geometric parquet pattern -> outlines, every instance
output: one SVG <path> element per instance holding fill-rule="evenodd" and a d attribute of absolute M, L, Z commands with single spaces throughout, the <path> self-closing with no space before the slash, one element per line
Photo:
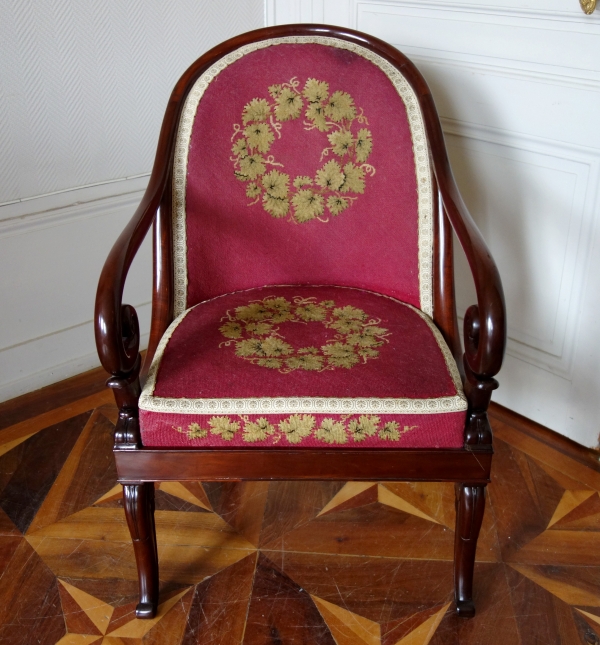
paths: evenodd
<path fill-rule="evenodd" d="M 54 408 L 51 401 L 35 416 L 7 417 L 0 427 L 0 644 L 56 645 L 514 645 L 599 643 L 600 635 L 600 469 L 576 459 L 510 425 L 494 420 L 495 454 L 475 572 L 477 616 L 469 622 L 453 615 L 452 580 L 454 493 L 452 484 L 284 482 L 162 483 L 155 492 L 162 602 L 156 618 L 147 622 L 134 618 L 137 589 L 135 564 L 111 452 L 116 410 L 108 390 L 90 394 Z"/>

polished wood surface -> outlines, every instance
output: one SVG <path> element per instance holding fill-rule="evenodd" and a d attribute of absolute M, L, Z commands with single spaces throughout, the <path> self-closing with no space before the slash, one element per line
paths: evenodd
<path fill-rule="evenodd" d="M 303 643 L 337 645 L 526 645 L 541 643 L 572 645 L 600 642 L 600 466 L 598 455 L 496 405 L 491 410 L 496 450 L 477 550 L 474 596 L 478 612 L 471 621 L 461 621 L 453 612 L 453 561 L 455 546 L 455 491 L 452 483 L 354 481 L 206 482 L 164 482 L 155 486 L 156 522 L 160 568 L 158 615 L 148 621 L 134 618 L 139 594 L 134 550 L 123 512 L 123 498 L 112 453 L 113 435 L 119 413 L 108 391 L 92 392 L 105 379 L 98 373 L 81 379 L 80 399 L 76 399 L 77 379 L 0 406 L 0 418 L 7 409 L 16 422 L 0 430 L 0 640 L 1 644 L 209 645 L 263 645 Z"/>
<path fill-rule="evenodd" d="M 148 517 L 152 526 L 151 496 L 141 493 L 143 482 L 201 479 L 221 480 L 246 478 L 259 480 L 294 479 L 378 479 L 414 481 L 455 481 L 463 488 L 458 498 L 459 518 L 467 516 L 472 527 L 457 550 L 455 577 L 457 610 L 461 616 L 473 617 L 472 574 L 483 496 L 481 485 L 489 481 L 492 447 L 492 435 L 487 414 L 492 392 L 499 385 L 493 377 L 501 367 L 506 340 L 504 296 L 498 271 L 482 237 L 463 202 L 451 172 L 439 118 L 427 84 L 415 66 L 393 46 L 363 33 L 331 26 L 299 24 L 265 28 L 237 36 L 213 48 L 191 65 L 175 86 L 163 120 L 154 166 L 141 204 L 109 254 L 100 276 L 95 305 L 95 336 L 99 357 L 105 369 L 112 375 L 107 384 L 113 390 L 119 413 L 114 446 L 119 478 L 138 502 L 124 505 L 133 540 L 138 542 L 139 517 Z M 162 336 L 173 317 L 172 207 L 171 202 L 175 137 L 184 101 L 200 74 L 226 54 L 248 44 L 270 38 L 314 35 L 336 37 L 372 50 L 398 68 L 413 89 L 422 111 L 434 180 L 434 222 L 433 269 L 435 320 L 458 362 L 468 403 L 463 450 L 415 451 L 308 452 L 301 450 L 270 451 L 146 450 L 142 447 L 138 416 L 140 382 Z M 140 335 L 136 309 L 122 302 L 124 284 L 134 256 L 152 225 L 154 229 L 153 305 L 149 348 L 144 369 L 139 351 Z M 468 308 L 464 320 L 464 355 L 461 361 L 454 290 L 452 231 L 457 235 L 473 273 L 478 303 Z M 136 552 L 141 588 L 137 616 L 153 617 L 157 607 L 148 608 L 149 596 L 143 585 L 157 577 L 157 562 L 137 542 Z"/>

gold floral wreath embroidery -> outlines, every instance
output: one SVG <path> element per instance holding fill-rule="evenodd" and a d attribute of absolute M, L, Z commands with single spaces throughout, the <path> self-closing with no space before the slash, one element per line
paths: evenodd
<path fill-rule="evenodd" d="M 246 195 L 253 200 L 249 205 L 253 205 L 261 201 L 265 210 L 275 218 L 282 218 L 289 214 L 291 221 L 302 223 L 315 219 L 325 222 L 330 221 L 324 210 L 335 217 L 349 207 L 365 189 L 365 175 L 375 175 L 375 168 L 366 162 L 372 150 L 372 133 L 366 128 L 361 128 L 355 124 L 369 124 L 361 109 L 358 114 L 353 99 L 347 92 L 337 90 L 330 94 L 328 83 L 311 78 L 307 80 L 302 91 L 298 90 L 301 83 L 294 76 L 289 82 L 270 86 L 268 91 L 272 99 L 254 98 L 244 108 L 242 116 L 243 125 L 234 124 L 234 133 L 231 139 L 235 177 L 247 183 Z M 329 160 L 312 176 L 297 176 L 293 180 L 291 189 L 289 175 L 274 169 L 267 172 L 267 166 L 284 166 L 271 155 L 267 156 L 275 137 L 281 138 L 282 122 L 298 119 L 306 102 L 304 129 L 331 133 L 326 136 L 330 144 L 322 150 L 320 162 L 332 152 L 336 158 Z"/>
<path fill-rule="evenodd" d="M 276 426 L 263 417 L 251 422 L 247 416 L 240 416 L 241 421 L 233 421 L 227 416 L 213 417 L 208 421 L 209 429 L 202 428 L 197 422 L 189 424 L 187 431 L 180 427 L 173 427 L 178 432 L 187 435 L 188 439 L 205 439 L 209 434 L 218 435 L 225 441 L 231 441 L 243 425 L 242 441 L 249 443 L 256 443 L 268 441 L 272 444 L 276 444 L 284 438 L 291 444 L 298 444 L 311 435 L 319 441 L 329 444 L 345 444 L 351 439 L 355 442 L 361 442 L 370 436 L 385 441 L 399 441 L 401 436 L 417 428 L 417 425 L 400 427 L 399 423 L 395 421 L 381 422 L 380 417 L 373 415 L 363 415 L 354 419 L 351 415 L 344 415 L 340 419 L 324 418 L 318 428 L 315 416 L 307 414 L 294 414 L 281 420 Z"/>
<path fill-rule="evenodd" d="M 236 308 L 234 314 L 229 313 L 221 320 L 226 322 L 218 329 L 228 340 L 220 344 L 227 346 L 234 344 L 236 355 L 257 365 L 278 370 L 285 373 L 300 369 L 311 371 L 321 371 L 338 367 L 350 369 L 359 362 L 378 357 L 379 352 L 376 348 L 387 342 L 388 330 L 379 326 L 380 319 L 369 319 L 365 311 L 352 306 L 336 307 L 335 302 L 330 300 L 317 303 L 315 298 L 294 297 L 292 302 L 283 297 L 269 297 Z M 318 322 L 335 331 L 335 336 L 320 347 L 310 346 L 296 349 L 284 340 L 277 325 L 285 322 L 303 324 Z"/>

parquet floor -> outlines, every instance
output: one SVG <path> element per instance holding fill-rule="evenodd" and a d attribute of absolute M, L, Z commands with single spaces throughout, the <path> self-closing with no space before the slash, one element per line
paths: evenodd
<path fill-rule="evenodd" d="M 4 645 L 20 644 L 61 645 L 291 645 L 512 645 L 600 643 L 600 469 L 592 457 L 495 418 L 494 422 L 496 454 L 475 572 L 477 615 L 471 622 L 457 619 L 452 613 L 453 487 L 447 484 L 369 483 L 172 483 L 159 485 L 156 496 L 162 603 L 157 618 L 147 622 L 135 619 L 136 571 L 110 448 L 116 413 L 109 391 L 100 390 L 98 376 L 0 405 L 0 642 Z"/>

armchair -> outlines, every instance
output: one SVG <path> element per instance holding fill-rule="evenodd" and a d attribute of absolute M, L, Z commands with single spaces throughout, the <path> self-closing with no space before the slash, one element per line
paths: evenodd
<path fill-rule="evenodd" d="M 343 28 L 301 24 L 262 29 L 233 38 L 204 54 L 181 76 L 168 103 L 149 184 L 139 208 L 111 250 L 100 277 L 95 312 L 96 345 L 119 409 L 114 452 L 138 569 L 140 600 L 135 614 L 142 619 L 154 617 L 158 600 L 158 563 L 153 512 L 154 481 L 294 479 L 445 481 L 456 482 L 455 583 L 456 610 L 460 616 L 473 617 L 473 569 L 493 451 L 487 410 L 503 356 L 506 330 L 503 291 L 496 266 L 454 183 L 437 114 L 426 82 L 411 62 L 395 48 L 373 37 Z M 153 300 L 150 342 L 143 366 L 139 350 L 139 328 L 135 309 L 121 300 L 130 263 L 152 225 L 154 250 Z M 475 281 L 477 301 L 465 314 L 463 356 L 458 328 L 454 292 L 452 230 L 466 253 Z"/>

